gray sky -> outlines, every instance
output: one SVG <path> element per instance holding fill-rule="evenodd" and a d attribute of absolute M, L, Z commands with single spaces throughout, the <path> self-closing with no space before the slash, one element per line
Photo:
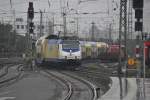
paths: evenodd
<path fill-rule="evenodd" d="M 26 12 L 28 7 L 28 3 L 29 1 L 33 1 L 34 3 L 34 10 L 37 11 L 41 10 L 44 11 L 49 12 L 53 12 L 56 14 L 49 13 L 45 13 L 44 16 L 45 19 L 43 20 L 46 20 L 46 18 L 50 18 L 51 19 L 54 14 L 55 19 L 55 23 L 61 23 L 62 21 L 62 19 L 60 15 L 60 1 L 61 1 L 61 5 L 62 7 L 66 6 L 67 7 L 66 9 L 68 13 L 67 18 L 68 22 L 72 20 L 74 20 L 75 17 L 79 17 L 79 23 L 81 31 L 84 29 L 86 29 L 87 33 L 89 31 L 87 30 L 91 24 L 92 21 L 97 22 L 98 26 L 99 24 L 100 29 L 102 29 L 106 27 L 107 26 L 103 24 L 108 20 L 108 6 L 111 7 L 111 0 L 89 0 L 88 2 L 80 2 L 79 4 L 79 0 L 53 0 L 49 0 L 50 3 L 48 3 L 48 0 L 12 0 L 12 9 L 10 5 L 10 0 L 0 0 L 0 1 L 4 1 L 0 4 L 0 12 L 5 12 L 6 10 L 8 14 L 1 14 L 0 16 L 2 20 L 3 17 L 3 20 L 12 20 L 12 15 L 10 12 L 10 10 L 15 9 L 16 14 L 16 18 L 19 17 L 24 17 L 22 18 L 26 19 L 26 14 L 24 13 L 19 13 L 22 12 Z M 91 13 L 96 12 L 105 12 L 105 14 L 99 14 L 91 15 L 93 14 L 87 15 L 78 15 L 72 14 L 76 12 L 74 11 L 69 11 L 69 9 L 73 9 L 72 8 L 76 10 L 80 13 L 85 12 Z M 35 14 L 35 18 L 34 19 L 35 21 L 39 20 L 39 14 Z M 73 25 L 68 24 L 68 28 L 70 25 L 70 27 Z M 86 1 L 88 0 L 84 0 L 82 1 Z M 68 1 L 68 3 L 66 2 Z M 109 1 L 109 3 L 107 2 Z"/>
<path fill-rule="evenodd" d="M 144 30 L 150 32 L 150 0 L 145 0 L 144 3 L 145 1 L 144 8 Z"/>
<path fill-rule="evenodd" d="M 114 20 L 114 24 L 113 28 L 116 29 L 118 29 L 119 10 L 118 5 L 119 7 L 119 1 L 121 0 L 90 0 L 87 2 L 80 2 L 80 4 L 79 5 L 79 1 L 87 1 L 87 0 L 49 0 L 49 2 L 48 4 L 48 0 L 12 0 L 12 9 L 10 5 L 10 0 L 0 0 L 0 13 L 6 12 L 8 14 L 0 14 L 0 20 L 8 20 L 12 21 L 12 13 L 9 11 L 15 9 L 16 14 L 16 18 L 19 17 L 24 17 L 22 18 L 26 19 L 26 14 L 21 12 L 26 12 L 28 8 L 28 3 L 29 1 L 33 1 L 34 3 L 34 7 L 35 11 L 37 11 L 41 10 L 47 12 L 52 12 L 50 13 L 45 13 L 44 16 L 44 21 L 46 21 L 48 17 L 51 20 L 53 15 L 55 18 L 55 23 L 61 23 L 62 21 L 62 19 L 60 15 L 60 1 L 62 1 L 61 4 L 62 7 L 65 6 L 67 7 L 67 9 L 66 7 L 68 13 L 67 17 L 68 23 L 73 20 L 74 20 L 75 17 L 78 17 L 80 22 L 79 24 L 80 26 L 80 31 L 82 32 L 83 30 L 88 32 L 87 28 L 88 29 L 91 25 L 91 22 L 94 21 L 100 29 L 101 30 L 103 30 L 107 28 L 108 24 Z M 150 0 L 145 0 L 144 9 L 144 27 L 145 31 L 150 31 L 150 18 L 149 20 L 150 12 Z M 86 12 L 90 13 L 97 12 L 104 12 L 102 13 L 97 14 L 91 15 L 93 14 L 83 15 L 75 15 L 71 13 L 75 13 L 75 11 L 70 11 L 68 10 L 72 8 L 78 10 L 79 13 Z M 39 21 L 39 14 L 35 14 L 35 18 L 34 19 L 35 21 Z M 111 10 L 114 8 L 117 8 L 117 10 L 115 11 Z M 74 25 L 68 24 L 68 26 L 72 27 Z M 68 1 L 68 8 L 67 6 L 67 1 Z M 53 11 L 56 14 L 52 14 Z M 108 16 L 108 12 L 109 10 L 109 14 Z"/>

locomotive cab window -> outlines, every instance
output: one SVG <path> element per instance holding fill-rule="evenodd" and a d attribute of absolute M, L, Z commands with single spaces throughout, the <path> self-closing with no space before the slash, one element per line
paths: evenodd
<path fill-rule="evenodd" d="M 72 41 L 66 40 L 68 41 L 63 41 L 62 44 L 62 48 L 65 49 L 79 49 L 79 42 L 77 41 Z"/>

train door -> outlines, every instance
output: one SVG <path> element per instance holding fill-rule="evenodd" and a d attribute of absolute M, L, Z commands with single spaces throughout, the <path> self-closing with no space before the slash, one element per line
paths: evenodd
<path fill-rule="evenodd" d="M 100 47 L 98 47 L 98 58 L 100 58 L 100 59 L 104 57 L 103 54 L 105 53 L 102 53 L 102 48 Z"/>
<path fill-rule="evenodd" d="M 92 45 L 91 52 L 91 58 L 96 58 L 97 53 L 96 50 L 97 52 L 96 48 L 97 49 L 95 45 Z"/>
<path fill-rule="evenodd" d="M 90 47 L 86 47 L 86 56 L 87 58 L 91 58 L 91 48 Z"/>
<path fill-rule="evenodd" d="M 85 54 L 87 59 L 91 58 L 92 50 L 91 44 L 87 43 L 85 46 Z"/>
<path fill-rule="evenodd" d="M 87 46 L 86 49 L 86 58 L 88 59 L 92 58 L 92 46 Z"/>
<path fill-rule="evenodd" d="M 100 47 L 98 47 L 97 50 L 97 55 L 99 59 L 100 56 Z"/>
<path fill-rule="evenodd" d="M 84 45 L 81 45 L 82 58 L 85 59 L 86 57 L 86 49 Z"/>
<path fill-rule="evenodd" d="M 147 46 L 146 49 L 146 55 L 145 53 L 146 59 L 146 64 L 149 65 L 150 65 L 150 46 Z"/>

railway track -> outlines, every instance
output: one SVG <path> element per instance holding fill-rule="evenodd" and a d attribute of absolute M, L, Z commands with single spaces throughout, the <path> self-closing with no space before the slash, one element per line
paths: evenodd
<path fill-rule="evenodd" d="M 104 76 L 110 76 L 112 74 L 105 72 L 97 71 L 86 69 L 83 70 L 79 70 L 77 71 L 85 74 L 92 75 L 94 74 L 95 77 Z"/>
<path fill-rule="evenodd" d="M 76 76 L 70 73 L 63 71 L 59 72 L 65 75 L 75 79 L 85 84 L 86 86 L 87 84 L 87 88 L 88 86 L 91 91 L 92 91 L 92 95 L 90 100 L 96 100 L 97 98 L 97 93 L 96 89 L 97 87 L 88 81 L 78 76 Z"/>
<path fill-rule="evenodd" d="M 93 74 L 94 72 L 94 75 L 99 77 L 99 75 L 104 76 L 109 76 L 107 77 L 111 76 L 115 76 L 118 74 L 113 72 L 117 72 L 116 66 L 119 65 L 117 63 L 115 64 L 110 65 L 112 64 L 106 64 L 102 63 L 102 64 L 97 63 L 99 64 L 94 65 L 98 67 L 94 68 L 96 67 L 92 68 L 93 67 L 90 68 L 85 65 L 82 65 L 80 70 L 79 68 L 77 71 L 80 72 L 84 73 L 87 74 L 85 73 L 89 74 Z"/>
<path fill-rule="evenodd" d="M 51 79 L 52 76 L 55 80 L 59 81 L 57 80 L 61 81 L 61 83 L 65 84 L 67 88 L 67 91 L 65 95 L 62 100 L 96 100 L 97 97 L 96 88 L 94 85 L 87 81 L 83 79 L 76 76 L 70 74 L 70 73 L 63 71 L 56 71 L 46 70 L 48 71 L 43 71 L 48 74 Z"/>
<path fill-rule="evenodd" d="M 8 83 L 9 83 L 18 79 L 19 79 L 22 73 L 21 68 L 22 70 L 23 66 L 22 64 L 16 64 L 18 65 L 14 64 L 11 64 L 7 65 L 2 66 L 4 67 L 3 72 L 0 76 L 0 88 L 7 84 Z M 15 71 L 15 75 L 13 72 L 11 72 L 12 69 L 10 68 L 12 68 L 15 67 L 13 70 Z"/>
<path fill-rule="evenodd" d="M 104 75 L 104 77 L 108 76 L 106 77 L 113 76 L 113 74 L 109 72 L 104 71 L 100 71 L 98 68 L 97 70 L 95 69 L 83 68 L 85 69 L 79 69 L 75 71 L 78 72 L 85 74 L 92 75 L 94 74 L 95 77 L 99 77 L 99 76 L 103 77 Z"/>
<path fill-rule="evenodd" d="M 49 75 L 43 75 L 49 78 L 53 77 L 55 80 L 61 84 L 64 84 L 67 88 L 67 92 L 65 96 L 64 96 L 62 100 L 69 100 L 72 94 L 72 87 L 71 83 L 67 81 L 67 80 L 60 77 L 49 71 L 43 71 Z"/>
<path fill-rule="evenodd" d="M 116 74 L 113 74 L 111 71 L 111 69 L 106 68 L 102 65 L 98 63 L 97 65 L 97 62 L 95 66 L 97 67 L 89 67 L 86 65 L 82 65 L 81 68 L 78 69 L 74 71 L 69 71 L 72 73 L 76 74 L 78 76 L 82 77 L 87 80 L 91 82 L 97 86 L 97 88 L 99 88 L 101 89 L 97 91 L 100 93 L 96 96 L 100 97 L 107 92 L 110 87 L 112 83 L 112 79 L 111 81 L 110 76 L 116 76 Z M 112 67 L 116 66 L 116 64 L 112 65 L 114 66 L 110 66 Z"/>

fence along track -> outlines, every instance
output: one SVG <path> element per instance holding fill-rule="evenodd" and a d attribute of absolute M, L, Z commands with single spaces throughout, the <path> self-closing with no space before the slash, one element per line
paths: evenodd
<path fill-rule="evenodd" d="M 57 79 L 61 81 L 62 83 L 66 85 L 68 89 L 67 94 L 62 100 L 70 100 L 71 97 L 73 92 L 72 89 L 72 84 L 68 81 L 52 73 L 48 71 L 43 71 L 46 73 L 55 78 L 55 81 Z"/>

